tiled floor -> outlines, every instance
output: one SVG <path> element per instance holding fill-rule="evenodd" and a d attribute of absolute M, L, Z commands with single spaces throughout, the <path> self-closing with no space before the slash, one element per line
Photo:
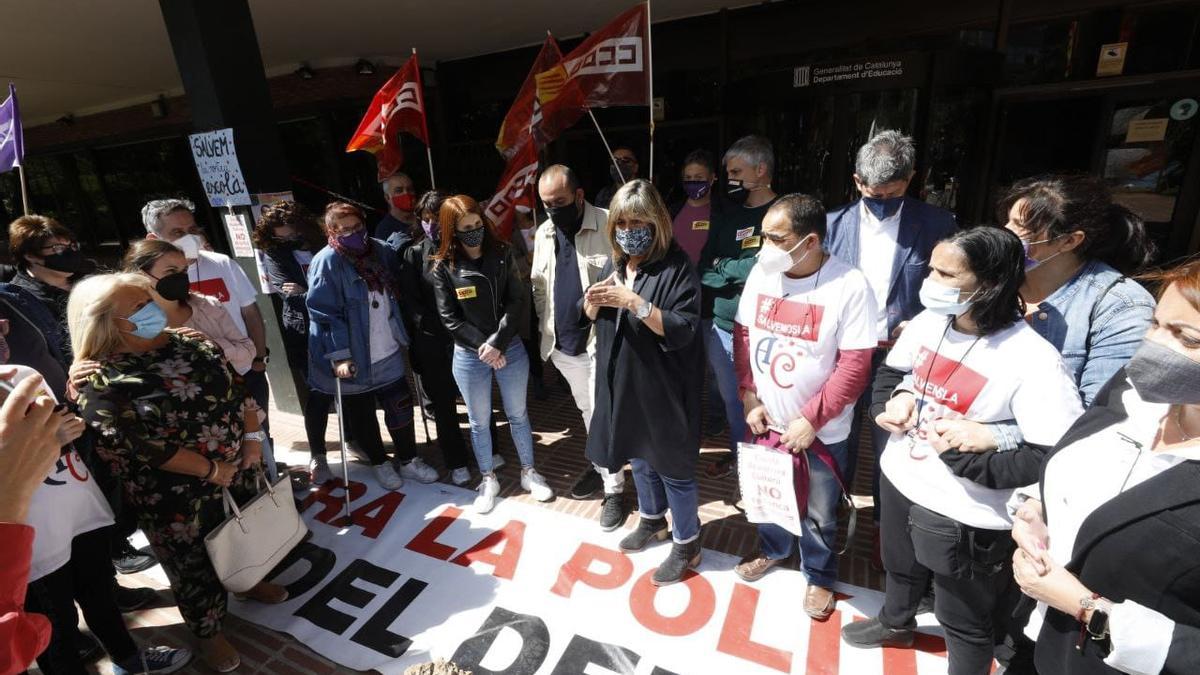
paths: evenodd
<path fill-rule="evenodd" d="M 535 435 L 538 467 L 560 498 L 541 505 L 519 491 L 517 462 L 511 461 L 498 473 L 503 487 L 502 495 L 588 519 L 598 518 L 600 499 L 576 501 L 565 497 L 586 462 L 583 457 L 584 434 L 582 420 L 564 383 L 550 366 L 546 366 L 547 400 L 529 399 L 529 412 Z M 344 670 L 286 636 L 231 617 L 227 632 L 244 659 L 238 673 L 329 673 Z M 700 476 L 700 515 L 703 523 L 702 540 L 705 547 L 741 556 L 755 550 L 755 529 L 730 502 L 736 498 L 732 478 L 714 480 Z M 170 599 L 169 589 L 160 590 L 160 607 L 126 615 L 139 643 L 190 646 L 191 639 Z M 869 508 L 859 513 L 856 535 L 840 561 L 841 580 L 871 588 L 882 588 L 882 576 L 870 566 L 874 528 Z M 279 459 L 299 468 L 307 459 L 308 446 L 301 416 L 272 410 L 271 423 Z M 869 497 L 873 462 L 869 449 L 863 450 L 851 492 Z M 728 446 L 725 435 L 705 437 L 701 467 Z M 443 466 L 435 442 L 420 447 L 429 464 Z M 500 431 L 500 453 L 515 460 L 515 453 L 502 423 Z M 143 575 L 121 576 L 122 584 L 162 586 Z M 329 431 L 330 451 L 336 450 L 337 426 L 332 416 Z M 417 431 L 418 441 L 424 443 L 426 434 L 418 412 Z M 632 506 L 635 500 L 632 481 L 627 481 L 626 496 Z M 111 666 L 106 660 L 97 664 L 98 672 L 111 673 Z M 196 664 L 181 672 L 201 673 L 210 671 Z M 636 523 L 636 517 L 630 517 L 625 526 L 631 529 Z M 461 422 L 465 428 L 465 409 L 461 408 Z"/>

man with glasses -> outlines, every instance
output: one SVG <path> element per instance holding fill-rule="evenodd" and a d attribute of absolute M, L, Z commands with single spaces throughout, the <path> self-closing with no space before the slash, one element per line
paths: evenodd
<path fill-rule="evenodd" d="M 608 169 L 612 182 L 603 188 L 597 195 L 596 204 L 606 209 L 610 203 L 617 190 L 626 182 L 638 177 L 639 164 L 635 153 L 628 145 L 617 145 L 613 150 Z"/>

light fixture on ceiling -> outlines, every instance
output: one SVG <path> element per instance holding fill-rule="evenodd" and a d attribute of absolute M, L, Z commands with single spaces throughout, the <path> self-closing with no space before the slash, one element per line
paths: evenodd
<path fill-rule="evenodd" d="M 376 68 L 375 64 L 368 60 L 364 59 L 359 59 L 355 64 L 355 69 L 358 75 L 367 76 L 373 76 L 376 72 Z"/>
<path fill-rule="evenodd" d="M 306 63 L 301 63 L 300 67 L 295 70 L 295 74 L 303 80 L 312 80 L 316 75 L 315 71 Z"/>
<path fill-rule="evenodd" d="M 154 118 L 159 119 L 165 118 L 168 113 L 167 101 L 164 95 L 160 94 L 157 98 L 149 104 L 151 113 Z"/>

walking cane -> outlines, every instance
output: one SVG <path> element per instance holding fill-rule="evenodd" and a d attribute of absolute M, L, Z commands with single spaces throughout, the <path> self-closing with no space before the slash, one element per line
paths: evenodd
<path fill-rule="evenodd" d="M 419 410 L 423 425 L 425 436 L 425 442 L 428 443 L 430 438 L 429 432 L 428 421 L 425 413 L 424 402 L 426 399 L 426 394 L 422 382 L 422 377 L 414 372 L 414 381 L 417 392 L 417 406 Z"/>
<path fill-rule="evenodd" d="M 350 483 L 348 473 L 348 462 L 345 431 L 343 421 L 343 405 L 341 379 L 337 373 L 336 363 L 332 362 L 335 379 L 336 400 L 335 404 L 338 421 L 339 439 L 344 485 L 345 509 L 345 523 L 347 527 L 352 524 L 351 511 Z"/>

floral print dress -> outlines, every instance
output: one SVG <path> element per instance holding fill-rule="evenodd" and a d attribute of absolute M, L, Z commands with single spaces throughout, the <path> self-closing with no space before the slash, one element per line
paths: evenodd
<path fill-rule="evenodd" d="M 225 519 L 220 487 L 195 477 L 162 470 L 161 465 L 181 450 L 190 450 L 215 461 L 240 461 L 244 406 L 248 395 L 241 378 L 230 369 L 217 349 L 209 343 L 172 334 L 166 346 L 146 353 L 113 355 L 80 390 L 78 398 L 82 418 L 97 432 L 96 450 L 121 484 L 126 499 L 169 578 L 182 615 L 191 632 L 204 639 L 218 634 L 227 608 L 227 595 L 209 560 L 203 538 Z M 254 471 L 238 472 L 230 489 L 239 504 L 255 494 Z"/>

